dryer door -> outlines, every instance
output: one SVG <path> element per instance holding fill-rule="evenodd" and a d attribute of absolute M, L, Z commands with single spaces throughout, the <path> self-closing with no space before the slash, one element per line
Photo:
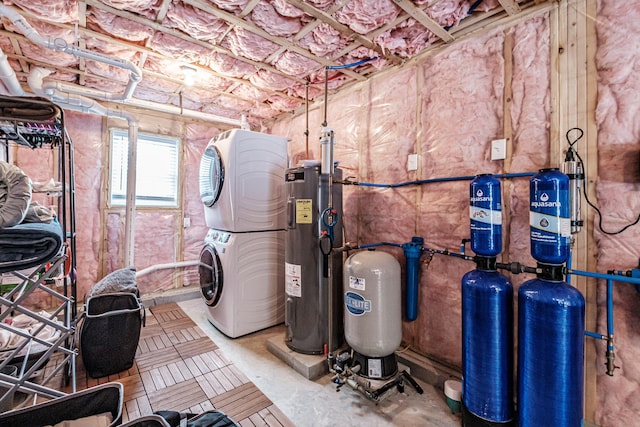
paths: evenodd
<path fill-rule="evenodd" d="M 219 256 L 215 247 L 211 245 L 205 245 L 201 252 L 199 270 L 200 284 L 202 296 L 208 306 L 215 306 L 220 299 L 223 289 L 223 272 L 221 262 Z"/>
<path fill-rule="evenodd" d="M 205 150 L 200 163 L 199 174 L 199 186 L 201 199 L 204 205 L 208 207 L 212 207 L 218 199 L 224 182 L 224 166 L 219 151 L 215 145 L 211 144 Z"/>

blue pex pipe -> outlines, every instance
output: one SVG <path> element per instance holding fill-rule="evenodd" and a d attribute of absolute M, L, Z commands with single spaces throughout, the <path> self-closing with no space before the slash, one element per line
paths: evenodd
<path fill-rule="evenodd" d="M 378 247 L 383 246 L 388 246 L 401 247 L 401 245 L 396 243 L 386 242 L 380 242 L 378 243 L 368 244 L 358 245 L 357 248 L 360 249 L 365 249 Z"/>
<path fill-rule="evenodd" d="M 475 174 L 471 176 L 465 176 L 451 177 L 437 178 L 404 182 L 395 184 L 390 184 L 368 183 L 364 182 L 354 183 L 360 186 L 368 187 L 391 188 L 396 188 L 405 186 L 444 182 L 459 181 L 471 181 L 477 177 Z M 508 178 L 531 177 L 537 174 L 529 171 L 524 173 L 495 174 L 491 176 L 499 179 L 502 178 Z"/>
<path fill-rule="evenodd" d="M 640 286 L 640 278 L 637 278 L 620 275 L 606 274 L 577 270 L 567 269 L 566 274 L 570 274 L 575 275 L 600 279 L 617 281 L 622 282 L 633 283 Z"/>
<path fill-rule="evenodd" d="M 418 313 L 419 287 L 419 274 L 420 266 L 419 261 L 422 254 L 422 247 L 424 242 L 424 238 L 413 236 L 412 241 L 402 245 L 406 261 L 406 301 L 405 305 L 406 311 L 406 318 L 408 321 L 412 321 L 416 320 Z"/>

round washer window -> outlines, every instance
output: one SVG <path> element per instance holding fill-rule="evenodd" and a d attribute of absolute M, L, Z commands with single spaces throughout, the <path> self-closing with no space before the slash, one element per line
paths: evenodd
<path fill-rule="evenodd" d="M 200 195 L 202 202 L 205 206 L 210 207 L 214 205 L 218 199 L 224 182 L 224 166 L 218 149 L 213 145 L 209 145 L 205 150 L 200 163 L 199 174 L 199 181 Z"/>
<path fill-rule="evenodd" d="M 223 286 L 223 273 L 221 263 L 215 247 L 209 245 L 204 247 L 201 253 L 199 269 L 200 284 L 202 296 L 208 306 L 215 306 L 220 299 Z"/>

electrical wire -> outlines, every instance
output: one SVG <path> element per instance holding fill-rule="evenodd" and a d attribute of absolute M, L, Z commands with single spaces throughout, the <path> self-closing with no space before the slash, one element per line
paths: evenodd
<path fill-rule="evenodd" d="M 601 232 L 607 235 L 616 235 L 621 233 L 640 222 L 640 213 L 633 222 L 626 225 L 618 231 L 608 231 L 603 228 L 603 216 L 601 211 L 589 198 L 587 188 L 587 181 L 585 178 L 584 190 L 584 194 L 587 204 L 595 210 L 598 216 L 598 227 Z M 574 147 L 577 142 L 584 136 L 584 132 L 580 127 L 575 127 L 568 130 L 566 134 L 566 138 L 569 145 L 568 156 L 570 152 L 574 152 L 581 166 L 583 171 L 586 171 L 582 157 Z M 578 136 L 573 140 L 570 139 L 570 133 L 573 131 L 579 131 Z"/>

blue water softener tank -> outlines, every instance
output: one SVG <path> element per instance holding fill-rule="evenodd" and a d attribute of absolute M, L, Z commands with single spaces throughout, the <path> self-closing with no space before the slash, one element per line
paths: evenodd
<path fill-rule="evenodd" d="M 555 168 L 542 169 L 530 180 L 530 232 L 531 254 L 536 260 L 542 263 L 558 265 L 567 261 L 569 257 L 571 232 L 569 186 L 569 177 Z"/>
<path fill-rule="evenodd" d="M 482 270 L 480 264 L 478 269 L 466 273 L 462 279 L 462 356 L 463 372 L 463 425 L 467 427 L 481 427 L 511 425 L 514 417 L 513 400 L 513 368 L 514 357 L 513 334 L 513 286 L 505 276 L 494 270 Z"/>
<path fill-rule="evenodd" d="M 532 178 L 530 186 L 530 220 L 531 253 L 538 262 L 538 277 L 523 283 L 518 292 L 518 418 L 520 427 L 531 427 L 544 425 L 564 427 L 578 427 L 582 426 L 583 400 L 585 301 L 580 291 L 564 282 L 564 264 L 569 258 L 570 244 L 569 178 L 556 169 L 543 169 Z"/>
<path fill-rule="evenodd" d="M 556 426 L 561 427 L 582 427 L 583 401 L 585 302 L 581 293 L 575 288 L 563 282 L 537 278 L 526 282 L 520 288 L 518 294 L 518 418 L 520 427 Z"/>
<path fill-rule="evenodd" d="M 502 250 L 502 228 L 501 195 L 500 184 L 499 180 L 489 174 L 483 174 L 476 177 L 470 184 L 470 218 L 471 248 L 476 255 L 488 257 L 496 257 Z"/>
<path fill-rule="evenodd" d="M 463 425 L 469 427 L 510 426 L 514 419 L 513 398 L 513 367 L 514 357 L 513 334 L 513 286 L 507 278 L 496 271 L 496 257 L 502 249 L 501 197 L 499 180 L 490 175 L 479 175 L 470 183 L 470 217 L 471 247 L 475 253 L 476 269 L 465 274 L 462 279 L 462 335 L 463 393 L 462 397 Z"/>

